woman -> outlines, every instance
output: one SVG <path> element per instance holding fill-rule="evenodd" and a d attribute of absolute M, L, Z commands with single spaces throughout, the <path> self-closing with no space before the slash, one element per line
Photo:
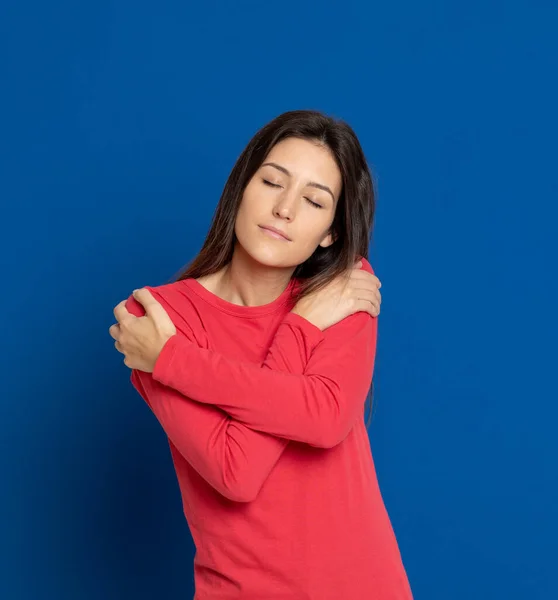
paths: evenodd
<path fill-rule="evenodd" d="M 313 111 L 290 111 L 276 118 L 258 131 L 239 158 L 228 179 L 201 252 L 174 281 L 158 287 L 144 287 L 114 309 L 118 323 L 109 328 L 117 349 L 125 355 L 125 364 L 132 369 L 131 381 L 166 431 L 181 491 L 184 511 L 195 543 L 195 600 L 239 599 L 400 600 L 412 598 L 397 544 L 378 486 L 363 411 L 373 372 L 381 285 L 366 258 L 374 211 L 373 185 L 361 146 L 350 126 Z"/>

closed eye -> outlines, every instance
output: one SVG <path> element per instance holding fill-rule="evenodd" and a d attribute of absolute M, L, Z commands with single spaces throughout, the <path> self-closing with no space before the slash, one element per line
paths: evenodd
<path fill-rule="evenodd" d="M 324 207 L 323 206 L 317 203 L 306 197 L 304 198 L 313 206 L 320 209 Z"/>
<path fill-rule="evenodd" d="M 308 203 L 314 207 L 319 209 L 323 208 L 323 206 L 313 201 L 309 198 L 305 196 L 305 199 Z M 281 185 L 272 183 L 268 180 L 262 178 L 262 182 L 266 185 L 276 188 L 278 187 L 282 187 Z"/>
<path fill-rule="evenodd" d="M 275 184 L 265 179 L 262 179 L 263 183 L 269 186 L 274 187 L 282 187 L 278 184 Z"/>

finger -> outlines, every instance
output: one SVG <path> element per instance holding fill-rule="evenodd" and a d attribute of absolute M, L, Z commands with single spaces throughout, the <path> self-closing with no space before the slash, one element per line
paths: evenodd
<path fill-rule="evenodd" d="M 373 304 L 376 308 L 379 314 L 381 303 L 381 293 L 376 289 L 372 289 L 374 290 L 363 291 L 361 296 Z"/>
<path fill-rule="evenodd" d="M 357 302 L 358 310 L 369 313 L 371 316 L 376 317 L 380 314 L 380 308 L 375 298 L 369 298 L 361 297 Z"/>
<path fill-rule="evenodd" d="M 380 302 L 381 302 L 381 294 L 378 288 L 374 284 L 370 284 L 366 282 L 356 282 L 351 288 L 351 293 L 356 297 L 361 297 L 374 298 Z"/>
<path fill-rule="evenodd" d="M 351 275 L 352 278 L 359 281 L 369 281 L 379 289 L 381 287 L 381 283 L 378 277 L 373 274 L 363 270 L 354 269 Z"/>
<path fill-rule="evenodd" d="M 120 326 L 119 324 L 114 324 L 109 328 L 109 332 L 112 338 L 118 341 L 121 333 Z"/>
<path fill-rule="evenodd" d="M 133 291 L 133 296 L 145 309 L 147 316 L 154 318 L 160 314 L 159 309 L 164 310 L 161 305 L 153 296 L 150 291 L 146 288 L 142 288 Z"/>
<path fill-rule="evenodd" d="M 369 281 L 373 284 L 378 288 L 382 287 L 382 282 L 372 273 L 367 272 L 369 271 L 365 271 L 359 270 L 361 271 L 355 271 L 353 274 L 354 279 L 360 281 Z"/>
<path fill-rule="evenodd" d="M 371 290 L 369 289 L 362 288 L 360 289 L 353 290 L 353 292 L 356 302 L 359 306 L 364 302 L 368 304 L 365 310 L 374 316 L 376 316 L 380 313 L 380 305 L 379 292 L 375 288 Z"/>
<path fill-rule="evenodd" d="M 115 347 L 120 353 L 124 354 L 124 353 L 123 349 L 121 345 L 117 340 L 114 345 L 115 345 Z"/>
<path fill-rule="evenodd" d="M 377 313 L 376 309 L 372 303 L 367 300 L 361 298 L 356 300 L 354 304 L 350 313 L 348 314 L 354 314 L 360 312 L 365 312 L 371 315 L 371 316 L 376 317 Z"/>
<path fill-rule="evenodd" d="M 382 298 L 379 289 L 375 288 L 371 290 L 372 297 L 373 296 L 374 297 L 377 304 L 380 305 L 381 305 Z"/>
<path fill-rule="evenodd" d="M 126 309 L 127 300 L 123 300 L 114 308 L 113 312 L 115 317 L 120 324 L 127 319 L 134 316 Z"/>

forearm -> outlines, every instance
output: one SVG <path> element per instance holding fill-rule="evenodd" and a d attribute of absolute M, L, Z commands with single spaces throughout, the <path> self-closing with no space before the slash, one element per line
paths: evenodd
<path fill-rule="evenodd" d="M 200 348 L 181 336 L 173 336 L 164 347 L 153 371 L 154 379 L 201 403 L 216 405 L 237 420 L 259 431 L 321 447 L 331 447 L 345 438 L 362 410 L 372 376 L 376 344 L 377 320 L 364 313 L 357 313 L 347 318 L 342 326 L 334 328 L 328 342 L 328 336 L 300 317 L 291 315 L 281 324 L 267 358 L 261 366 L 233 360 L 213 351 Z M 289 351 L 302 356 L 306 353 L 308 359 L 302 373 L 282 372 L 274 369 L 276 356 L 289 356 Z M 350 336 L 350 343 L 344 342 L 344 335 Z M 341 352 L 335 347 L 343 343 Z"/>
<path fill-rule="evenodd" d="M 289 440 L 257 431 L 234 419 L 217 407 L 196 402 L 177 391 L 154 380 L 152 374 L 133 370 L 131 376 L 132 383 L 155 415 L 169 439 L 179 452 L 206 481 L 227 498 L 237 501 L 249 501 L 254 499 L 287 445 Z M 307 363 L 311 348 L 295 353 L 284 352 L 280 344 L 267 354 L 266 361 L 278 371 L 302 373 Z M 141 316 L 141 308 L 131 298 L 128 303 L 129 310 Z M 193 342 L 195 337 L 189 331 L 186 340 Z"/>
<path fill-rule="evenodd" d="M 131 382 L 149 406 L 171 442 L 188 462 L 209 484 L 226 497 L 234 501 L 245 502 L 253 500 L 287 445 L 288 440 L 256 431 L 236 421 L 216 407 L 198 403 L 185 397 L 177 391 L 154 381 L 150 374 L 139 371 L 132 371 Z"/>

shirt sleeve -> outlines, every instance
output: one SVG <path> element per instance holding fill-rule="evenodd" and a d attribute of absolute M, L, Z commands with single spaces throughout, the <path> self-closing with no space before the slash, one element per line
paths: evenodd
<path fill-rule="evenodd" d="M 287 445 L 289 440 L 254 430 L 243 423 L 237 421 L 217 407 L 193 401 L 178 391 L 155 380 L 150 373 L 132 369 L 131 376 L 132 384 L 148 405 L 176 449 L 201 476 L 221 494 L 234 501 L 247 502 L 255 498 Z M 302 373 L 313 347 L 310 343 L 305 349 L 296 355 L 285 353 L 278 347 L 266 357 L 275 369 L 298 373 Z M 143 306 L 130 296 L 125 304 L 128 311 L 138 317 L 146 314 Z M 194 337 L 186 332 L 176 335 L 183 335 L 185 340 L 193 341 Z"/>
<path fill-rule="evenodd" d="M 307 320 L 294 313 L 288 313 L 278 328 L 267 358 L 262 365 L 239 361 L 224 356 L 217 352 L 197 346 L 182 336 L 175 335 L 166 342 L 155 364 L 152 378 L 201 403 L 215 405 L 237 420 L 259 431 L 329 449 L 344 440 L 363 411 L 366 396 L 371 383 L 376 351 L 377 329 L 377 317 L 358 311 L 322 332 Z M 295 356 L 300 362 L 309 349 L 313 348 L 302 373 L 277 371 L 274 367 L 276 356 Z"/>

